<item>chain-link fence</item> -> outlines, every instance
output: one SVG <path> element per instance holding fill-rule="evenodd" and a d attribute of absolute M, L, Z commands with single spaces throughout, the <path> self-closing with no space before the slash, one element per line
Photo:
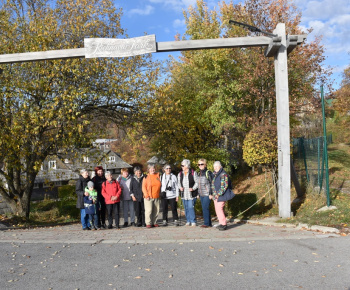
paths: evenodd
<path fill-rule="evenodd" d="M 297 175 L 300 183 L 305 186 L 308 184 L 318 191 L 325 190 L 326 186 L 326 167 L 324 149 L 324 137 L 318 137 L 316 138 L 307 139 L 303 138 L 293 138 L 293 160 Z M 332 144 L 332 136 L 331 134 L 327 136 L 327 144 Z"/>

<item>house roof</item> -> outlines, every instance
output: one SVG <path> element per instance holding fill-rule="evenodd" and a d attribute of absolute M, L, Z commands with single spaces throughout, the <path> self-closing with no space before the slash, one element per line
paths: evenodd
<path fill-rule="evenodd" d="M 97 166 L 102 166 L 108 169 L 112 169 L 131 168 L 132 166 L 121 159 L 121 157 L 115 152 L 111 150 L 105 151 L 98 148 L 81 148 L 77 149 L 64 156 L 63 154 L 60 158 L 64 159 L 66 158 L 74 161 L 71 163 L 67 164 L 71 169 L 75 171 L 79 171 L 80 169 L 84 168 L 88 170 L 93 170 Z M 113 156 L 115 160 L 111 160 L 110 156 Z M 88 158 L 83 162 L 84 157 Z M 110 160 L 105 160 L 108 158 Z"/>
<path fill-rule="evenodd" d="M 51 170 L 40 170 L 38 174 L 35 179 L 36 184 L 37 183 L 43 183 L 47 181 L 50 182 L 66 180 L 76 179 L 80 178 L 78 173 L 68 169 L 53 169 Z"/>
<path fill-rule="evenodd" d="M 162 165 L 166 164 L 166 161 L 164 159 L 160 159 L 156 156 L 154 156 L 146 162 L 149 164 L 158 164 Z"/>

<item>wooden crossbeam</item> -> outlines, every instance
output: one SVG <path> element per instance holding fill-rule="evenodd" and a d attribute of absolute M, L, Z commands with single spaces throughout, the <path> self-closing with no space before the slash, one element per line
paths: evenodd
<path fill-rule="evenodd" d="M 27 62 L 47 60 L 56 59 L 77 58 L 81 58 L 85 57 L 85 48 L 78 48 L 76 49 L 72 49 L 54 50 L 34 52 L 19 53 L 0 55 L 0 63 L 10 63 Z"/>
<path fill-rule="evenodd" d="M 157 52 L 183 51 L 188 50 L 211 49 L 241 47 L 245 47 L 268 46 L 271 41 L 271 38 L 263 36 L 258 37 L 247 37 L 227 38 L 213 39 L 193 40 L 189 40 L 165 42 L 156 42 Z M 0 63 L 8 63 L 27 62 L 44 60 L 74 58 L 81 58 L 85 57 L 85 48 L 79 48 L 75 49 L 71 49 L 55 50 L 35 52 L 19 53 L 0 55 Z"/>
<path fill-rule="evenodd" d="M 281 44 L 281 37 L 276 37 L 272 38 L 264 36 L 260 36 L 256 37 L 246 37 L 226 38 L 212 39 L 190 40 L 163 42 L 156 42 L 156 52 L 184 51 L 189 50 L 212 49 L 242 47 L 267 47 L 265 54 L 266 57 L 274 56 L 278 50 Z M 57 59 L 78 58 L 84 58 L 86 54 L 85 48 L 79 48 L 75 49 L 70 49 L 56 50 L 33 52 L 19 53 L 0 55 L 0 63 L 11 63 L 26 62 Z M 305 40 L 306 35 L 293 35 L 287 37 L 287 43 L 288 53 L 290 53 L 294 48 Z"/>

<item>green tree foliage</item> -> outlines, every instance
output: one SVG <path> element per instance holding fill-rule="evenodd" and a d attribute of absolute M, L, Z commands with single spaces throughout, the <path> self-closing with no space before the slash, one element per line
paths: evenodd
<path fill-rule="evenodd" d="M 219 159 L 218 151 L 230 156 L 237 142 L 242 143 L 246 133 L 256 126 L 276 124 L 275 82 L 273 58 L 265 58 L 263 48 L 234 49 L 221 49 L 190 51 L 183 52 L 179 60 L 174 60 L 170 63 L 168 72 L 169 78 L 155 97 L 151 115 L 155 117 L 150 132 L 154 134 L 153 143 L 153 152 L 176 161 L 181 157 L 203 155 L 206 151 L 212 160 Z M 187 29 L 184 35 L 177 39 L 198 39 L 255 36 L 255 34 L 228 23 L 231 19 L 257 26 L 263 30 L 272 32 L 280 21 L 286 24 L 288 34 L 303 34 L 299 27 L 301 15 L 291 0 L 247 0 L 243 3 L 221 2 L 219 10 L 210 10 L 204 1 L 198 0 L 195 7 L 191 7 L 184 13 Z M 313 98 L 315 84 L 327 76 L 327 71 L 322 69 L 323 55 L 323 48 L 317 39 L 295 49 L 288 57 L 291 112 L 292 116 L 305 109 L 304 100 Z"/>
<path fill-rule="evenodd" d="M 47 156 L 65 148 L 89 143 L 95 132 L 87 129 L 91 121 L 100 118 L 107 118 L 121 124 L 129 122 L 130 118 L 143 109 L 144 100 L 153 93 L 158 72 L 157 66 L 152 60 L 150 55 L 128 58 L 112 59 L 77 59 L 55 60 L 1 65 L 0 86 L 0 192 L 3 198 L 11 207 L 15 213 L 28 217 L 30 200 L 35 178 L 43 161 Z M 27 0 L 1 1 L 0 12 L 0 53 L 4 54 L 62 49 L 82 48 L 84 37 L 104 37 L 123 38 L 124 32 L 120 25 L 121 10 L 116 8 L 111 0 L 79 0 L 72 2 L 67 0 L 49 1 Z"/>

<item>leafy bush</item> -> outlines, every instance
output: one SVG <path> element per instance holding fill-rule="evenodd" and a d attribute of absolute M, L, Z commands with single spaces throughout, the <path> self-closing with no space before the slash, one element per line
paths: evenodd
<path fill-rule="evenodd" d="M 275 126 L 262 126 L 254 129 L 249 132 L 246 137 L 243 144 L 243 158 L 249 166 L 264 165 L 270 167 L 275 167 L 278 159 L 277 142 L 277 130 Z"/>
<path fill-rule="evenodd" d="M 64 185 L 58 188 L 58 197 L 61 199 L 71 198 L 76 197 L 75 188 L 76 187 L 71 185 L 67 184 L 69 185 Z"/>

